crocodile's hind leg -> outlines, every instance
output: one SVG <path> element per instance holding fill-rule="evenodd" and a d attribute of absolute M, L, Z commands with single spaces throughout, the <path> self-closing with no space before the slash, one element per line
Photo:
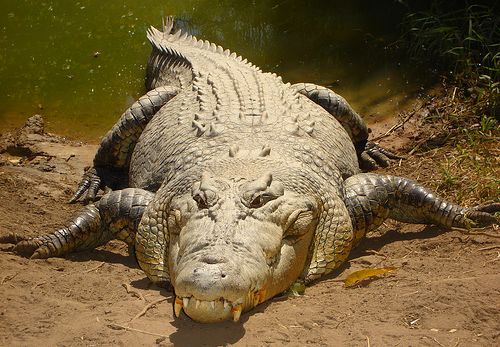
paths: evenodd
<path fill-rule="evenodd" d="M 86 206 L 76 214 L 66 226 L 52 233 L 32 238 L 21 237 L 12 234 L 2 238 L 0 242 L 7 243 L 16 243 L 13 252 L 33 258 L 45 258 L 63 255 L 75 251 L 91 249 L 104 244 L 115 238 L 125 241 L 130 245 L 134 244 L 136 231 L 145 209 L 154 196 L 152 192 L 134 188 L 128 188 L 123 190 L 118 190 L 104 195 L 98 202 Z"/>
<path fill-rule="evenodd" d="M 423 224 L 433 224 L 448 227 L 458 227 L 463 228 L 488 226 L 500 222 L 492 213 L 500 210 L 500 203 L 496 203 L 472 208 L 465 208 L 455 205 L 436 196 L 416 182 L 406 178 L 386 175 L 368 174 L 359 174 L 350 177 L 345 181 L 346 195 L 345 203 L 349 211 L 355 234 L 355 243 L 359 242 L 366 232 L 373 230 L 381 225 L 385 219 L 389 218 L 408 223 Z"/>
<path fill-rule="evenodd" d="M 336 119 L 340 122 L 349 135 L 355 146 L 361 167 L 368 170 L 374 169 L 378 166 L 387 167 L 389 164 L 390 159 L 401 159 L 400 157 L 383 148 L 372 142 L 368 141 L 368 137 L 369 131 L 364 121 L 359 114 L 357 114 L 343 97 L 324 87 L 309 83 L 300 83 L 292 85 L 292 88 L 304 95 L 327 111 Z"/>
<path fill-rule="evenodd" d="M 76 192 L 70 200 L 72 204 L 82 197 L 84 201 L 94 200 L 97 193 L 101 187 L 108 187 L 112 189 L 122 188 L 127 182 L 128 169 L 131 156 L 136 143 L 145 127 L 162 106 L 163 106 L 179 92 L 178 88 L 170 87 L 159 87 L 150 91 L 133 104 L 130 108 L 126 110 L 118 121 L 104 137 L 96 154 L 93 163 L 93 167 L 86 171 L 81 182 Z"/>

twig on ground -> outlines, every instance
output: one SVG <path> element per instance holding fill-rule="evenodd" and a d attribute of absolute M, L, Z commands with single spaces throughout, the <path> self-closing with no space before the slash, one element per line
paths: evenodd
<path fill-rule="evenodd" d="M 409 292 L 411 293 L 405 293 L 398 296 L 401 297 L 412 296 L 419 293 L 418 289 L 417 291 Z"/>
<path fill-rule="evenodd" d="M 496 278 L 500 277 L 500 274 L 492 274 L 490 275 L 476 276 L 457 278 L 445 278 L 429 282 L 432 283 L 437 283 L 453 281 L 462 281 L 477 280 L 481 280 L 487 278 Z"/>
<path fill-rule="evenodd" d="M 275 319 L 278 325 L 282 328 L 286 330 L 288 330 L 288 329 L 285 325 L 281 324 L 279 320 L 276 318 Z"/>
<path fill-rule="evenodd" d="M 373 254 L 386 258 L 387 258 L 387 256 L 375 250 L 366 250 L 366 253 Z"/>
<path fill-rule="evenodd" d="M 470 231 L 470 235 L 482 235 L 494 238 L 500 238 L 500 235 L 490 234 L 492 233 L 482 232 Z"/>
<path fill-rule="evenodd" d="M 4 276 L 0 282 L 0 285 L 2 285 L 7 282 L 11 280 L 17 276 L 18 274 L 19 276 L 19 272 L 16 273 L 12 275 L 8 275 Z"/>
<path fill-rule="evenodd" d="M 485 251 L 494 249 L 499 248 L 500 248 L 500 245 L 496 245 L 487 247 L 479 248 L 478 251 Z"/>
<path fill-rule="evenodd" d="M 114 330 L 124 330 L 142 333 L 145 334 L 159 337 L 168 338 L 168 336 L 166 335 L 159 334 L 142 330 L 129 327 L 114 323 L 109 323 L 111 324 L 107 324 L 107 328 L 108 327 Z"/>
<path fill-rule="evenodd" d="M 167 299 L 171 297 L 165 297 L 167 298 L 162 298 L 150 303 L 143 308 L 137 315 L 132 318 L 129 322 L 130 323 L 144 315 L 147 311 L 159 303 L 160 303 L 167 300 Z"/>
<path fill-rule="evenodd" d="M 436 338 L 432 337 L 432 338 L 439 346 L 446 347 L 444 345 L 439 342 Z"/>
<path fill-rule="evenodd" d="M 408 154 L 408 156 L 410 156 L 414 154 L 420 147 L 420 146 L 426 142 L 435 135 L 433 131 L 431 134 L 431 135 L 417 142 L 417 143 L 413 148 Z"/>
<path fill-rule="evenodd" d="M 133 289 L 132 289 L 130 285 L 126 283 L 122 283 L 122 286 L 126 289 L 127 293 L 128 294 L 132 294 L 141 300 L 146 301 L 145 297 L 139 292 Z"/>
<path fill-rule="evenodd" d="M 371 141 L 376 141 L 386 137 L 390 135 L 391 133 L 400 128 L 413 117 L 416 113 L 422 109 L 424 105 L 420 105 L 420 106 L 405 117 L 401 122 L 396 124 L 389 129 L 386 133 L 375 138 Z"/>
<path fill-rule="evenodd" d="M 497 251 L 497 253 L 498 253 L 496 258 L 486 261 L 483 265 L 483 266 L 487 266 L 485 265 L 492 262 L 494 262 L 500 259 L 500 252 Z"/>
<path fill-rule="evenodd" d="M 101 262 L 100 264 L 90 269 L 83 271 L 83 273 L 88 273 L 96 270 L 103 266 L 105 263 L 106 262 Z"/>
<path fill-rule="evenodd" d="M 42 284 L 46 284 L 46 281 L 42 281 L 42 282 L 35 283 L 31 288 L 31 290 L 33 290 L 39 286 L 44 285 Z"/>

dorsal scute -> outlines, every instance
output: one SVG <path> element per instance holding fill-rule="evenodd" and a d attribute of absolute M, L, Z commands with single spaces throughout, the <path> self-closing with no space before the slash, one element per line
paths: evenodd
<path fill-rule="evenodd" d="M 247 60 L 227 49 L 224 50 L 221 46 L 216 45 L 206 40 L 199 40 L 194 36 L 181 29 L 174 31 L 175 22 L 174 17 L 170 16 L 163 19 L 162 31 L 159 30 L 152 26 L 147 30 L 147 38 L 155 48 L 169 55 L 184 59 L 188 62 L 187 52 L 183 54 L 183 47 L 193 47 L 213 53 L 219 54 L 235 61 L 251 66 L 252 64 L 247 63 Z"/>
<path fill-rule="evenodd" d="M 166 44 L 171 35 L 167 36 L 166 37 L 165 33 L 151 26 L 147 32 L 147 37 L 153 46 L 155 48 L 162 52 L 166 53 L 166 54 L 174 56 L 178 58 L 182 58 L 187 60 L 185 56 L 176 50 L 170 45 Z"/>

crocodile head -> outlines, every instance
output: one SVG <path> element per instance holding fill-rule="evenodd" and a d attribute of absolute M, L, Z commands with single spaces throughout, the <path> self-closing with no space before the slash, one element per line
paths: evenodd
<path fill-rule="evenodd" d="M 309 250 L 317 220 L 318 203 L 315 199 L 289 190 L 279 179 L 274 179 L 269 172 L 259 177 L 224 179 L 204 174 L 199 181 L 194 183 L 190 191 L 169 199 L 166 222 L 169 236 L 168 265 L 169 276 L 176 295 L 174 306 L 176 316 L 182 310 L 195 321 L 212 322 L 229 319 L 238 320 L 242 311 L 246 311 L 289 288 L 301 275 L 307 263 Z"/>

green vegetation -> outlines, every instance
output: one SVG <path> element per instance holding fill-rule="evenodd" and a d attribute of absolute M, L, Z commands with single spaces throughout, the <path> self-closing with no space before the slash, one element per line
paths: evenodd
<path fill-rule="evenodd" d="M 500 19 L 498 15 L 500 7 L 496 2 L 483 0 L 471 1 L 409 0 L 405 2 L 409 11 L 403 22 L 402 46 L 406 48 L 410 56 L 423 67 L 431 70 L 442 77 L 434 98 L 429 98 L 428 103 L 432 105 L 420 131 L 423 137 L 429 137 L 415 158 L 409 158 L 407 165 L 410 171 L 418 172 L 424 182 L 435 189 L 439 193 L 458 203 L 471 206 L 481 201 L 500 201 L 500 174 L 498 142 L 500 136 L 499 119 L 500 99 Z"/>
<path fill-rule="evenodd" d="M 443 2 L 435 0 L 426 2 L 425 9 L 407 14 L 403 26 L 404 30 L 403 39 L 410 53 L 414 58 L 427 65 L 431 64 L 441 71 L 451 70 L 456 82 L 465 85 L 469 94 L 475 98 L 480 107 L 481 111 L 498 118 L 500 103 L 500 21 L 498 15 L 499 5 L 486 2 L 471 1 Z"/>

